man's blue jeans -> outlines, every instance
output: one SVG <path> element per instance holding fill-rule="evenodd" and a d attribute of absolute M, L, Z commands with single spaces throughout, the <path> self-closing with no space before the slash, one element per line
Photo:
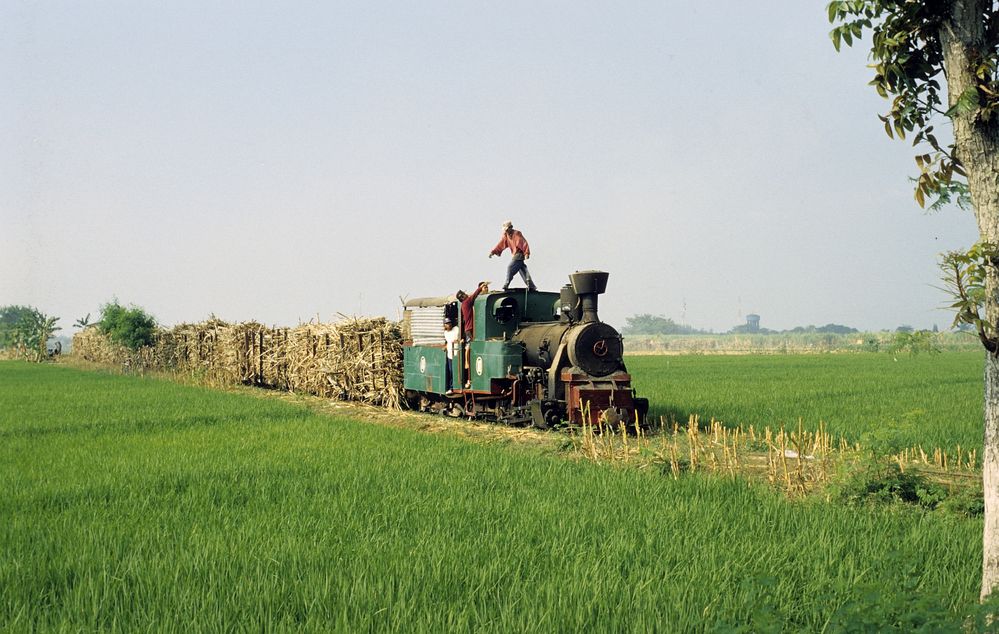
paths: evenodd
<path fill-rule="evenodd" d="M 532 280 L 524 258 L 515 258 L 510 261 L 508 268 L 506 281 L 504 285 L 504 289 L 508 288 L 511 281 L 518 272 L 530 290 L 536 290 L 536 287 Z"/>

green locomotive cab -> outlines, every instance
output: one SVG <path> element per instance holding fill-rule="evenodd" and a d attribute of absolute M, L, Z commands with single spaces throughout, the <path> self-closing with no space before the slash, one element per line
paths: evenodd
<path fill-rule="evenodd" d="M 469 392 L 492 394 L 514 380 L 523 368 L 523 345 L 512 338 L 524 322 L 558 322 L 559 293 L 523 290 L 480 293 L 473 304 L 473 336 L 468 353 L 469 366 L 466 371 L 464 342 L 459 341 L 452 363 L 453 386 L 456 393 L 463 393 L 466 382 L 470 382 Z M 404 390 L 440 395 L 446 394 L 445 371 L 446 356 L 443 323 L 446 316 L 457 321 L 460 332 L 464 330 L 456 300 L 452 297 L 410 299 L 404 304 L 403 326 L 406 342 L 404 350 Z"/>

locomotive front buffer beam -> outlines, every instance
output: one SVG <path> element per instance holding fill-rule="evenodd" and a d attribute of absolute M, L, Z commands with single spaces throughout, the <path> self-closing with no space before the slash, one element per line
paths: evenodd
<path fill-rule="evenodd" d="M 628 425 L 636 424 L 644 425 L 648 409 L 648 399 L 636 398 L 631 383 L 631 376 L 626 372 L 618 372 L 602 377 L 594 377 L 576 368 L 566 368 L 562 370 L 561 377 L 565 389 L 566 417 L 570 424 L 609 425 L 616 426 L 621 423 Z"/>

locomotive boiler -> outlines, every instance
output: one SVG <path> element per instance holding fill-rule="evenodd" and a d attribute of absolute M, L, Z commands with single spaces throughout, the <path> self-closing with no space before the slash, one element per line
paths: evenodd
<path fill-rule="evenodd" d="M 466 347 L 460 342 L 452 360 L 447 359 L 442 325 L 445 318 L 460 322 L 460 311 L 453 297 L 416 299 L 405 302 L 403 324 L 407 339 L 404 349 L 404 387 L 408 404 L 415 409 L 459 416 L 487 418 L 511 424 L 532 424 L 543 429 L 565 421 L 571 424 L 593 424 L 644 423 L 649 401 L 635 395 L 623 358 L 622 335 L 598 318 L 598 297 L 605 292 L 609 274 L 601 271 L 583 271 L 570 274 L 568 283 L 558 293 L 523 289 L 482 293 L 475 300 L 473 312 L 473 337 Z M 445 363 L 452 363 L 454 392 L 448 395 L 445 380 Z"/>

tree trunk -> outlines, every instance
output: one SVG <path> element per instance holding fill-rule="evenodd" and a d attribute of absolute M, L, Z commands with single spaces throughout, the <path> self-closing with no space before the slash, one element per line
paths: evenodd
<path fill-rule="evenodd" d="M 985 504 L 983 540 L 983 561 L 981 595 L 983 600 L 991 594 L 999 585 L 999 359 L 987 352 L 985 366 L 985 396 L 983 474 L 984 500 Z"/>
<path fill-rule="evenodd" d="M 979 120 L 977 110 L 956 114 L 953 118 L 956 153 L 968 176 L 968 184 L 982 241 L 999 243 L 999 128 L 994 121 L 986 122 Z M 984 376 L 984 428 L 983 477 L 985 509 L 981 598 L 988 597 L 999 585 L 999 358 L 987 352 Z M 974 70 L 982 53 L 987 53 L 983 16 L 986 12 L 986 0 L 952 0 L 950 18 L 941 26 L 940 39 L 943 50 L 949 103 L 952 107 L 965 91 L 978 85 Z M 999 282 L 995 267 L 989 267 L 986 285 L 985 320 L 989 325 L 999 322 Z M 992 338 L 997 333 L 989 327 L 987 334 Z"/>

